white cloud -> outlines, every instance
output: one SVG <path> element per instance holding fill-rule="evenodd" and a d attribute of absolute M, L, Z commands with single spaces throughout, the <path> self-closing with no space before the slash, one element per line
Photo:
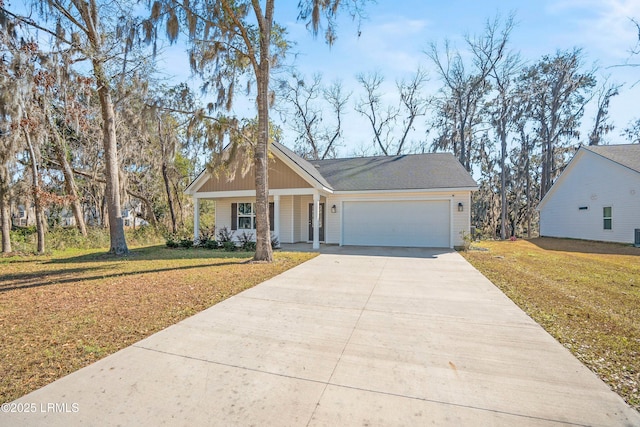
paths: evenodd
<path fill-rule="evenodd" d="M 575 29 L 570 30 L 567 36 L 575 39 L 578 44 L 586 48 L 607 63 L 601 64 L 606 66 L 620 63 L 628 58 L 630 49 L 634 47 L 638 40 L 637 29 L 631 21 L 632 18 L 640 19 L 640 2 L 636 0 L 559 0 L 549 4 L 548 13 L 566 15 L 568 20 L 576 23 Z"/>
<path fill-rule="evenodd" d="M 415 72 L 419 64 L 425 60 L 425 56 L 421 53 L 428 40 L 426 34 L 430 26 L 428 20 L 414 19 L 400 16 L 394 17 L 382 16 L 374 22 L 368 22 L 363 25 L 360 36 L 356 39 L 351 38 L 348 43 L 348 49 L 357 50 L 365 66 L 369 64 L 376 64 L 390 70 L 395 70 L 401 73 L 410 72 Z"/>

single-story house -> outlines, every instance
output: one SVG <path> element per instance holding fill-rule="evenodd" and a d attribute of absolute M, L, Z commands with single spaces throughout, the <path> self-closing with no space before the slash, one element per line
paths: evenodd
<path fill-rule="evenodd" d="M 270 207 L 270 225 L 273 234 L 282 243 L 310 242 L 316 250 L 320 243 L 344 245 L 426 247 L 455 247 L 464 245 L 463 235 L 470 232 L 470 206 L 471 192 L 477 189 L 477 184 L 454 156 L 448 153 L 439 153 L 307 161 L 280 143 L 271 143 L 270 148 L 269 183 Z M 185 190 L 194 199 L 194 239 L 198 240 L 200 201 L 206 199 L 215 200 L 215 226 L 217 231 L 225 227 L 237 236 L 244 232 L 255 234 L 255 179 L 252 166 L 246 174 L 237 173 L 230 176 L 222 173 L 217 176 L 204 170 Z"/>
<path fill-rule="evenodd" d="M 640 144 L 581 147 L 537 207 L 540 213 L 540 236 L 572 238 L 590 240 L 640 244 Z"/>

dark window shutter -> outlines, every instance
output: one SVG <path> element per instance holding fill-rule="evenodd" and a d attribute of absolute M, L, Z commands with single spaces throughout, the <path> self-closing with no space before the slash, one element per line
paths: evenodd
<path fill-rule="evenodd" d="M 275 203 L 271 202 L 269 204 L 269 212 L 270 230 L 273 231 L 274 231 L 274 213 L 275 211 L 274 204 Z"/>
<path fill-rule="evenodd" d="M 231 206 L 231 230 L 237 230 L 237 203 L 232 203 Z"/>

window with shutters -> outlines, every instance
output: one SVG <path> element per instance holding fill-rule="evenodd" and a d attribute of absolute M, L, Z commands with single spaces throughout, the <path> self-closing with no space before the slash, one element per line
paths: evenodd
<path fill-rule="evenodd" d="M 256 214 L 255 203 L 243 202 L 245 203 L 231 203 L 231 227 L 232 231 L 239 230 L 255 230 L 256 226 Z M 274 202 L 269 202 L 269 212 L 270 230 L 274 231 Z"/>
<path fill-rule="evenodd" d="M 238 230 L 248 230 L 255 229 L 255 205 L 252 203 L 237 203 L 237 212 Z"/>

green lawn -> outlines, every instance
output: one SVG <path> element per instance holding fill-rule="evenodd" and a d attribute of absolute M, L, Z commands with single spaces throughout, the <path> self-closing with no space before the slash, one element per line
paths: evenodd
<path fill-rule="evenodd" d="M 595 372 L 632 406 L 640 411 L 640 249 L 625 245 L 558 239 L 541 238 L 529 240 L 485 242 L 474 244 L 472 249 L 461 254 L 589 368 Z"/>
<path fill-rule="evenodd" d="M 224 252 L 196 249 L 170 249 L 160 246 L 134 249 L 127 258 L 117 258 L 104 254 L 104 250 L 68 250 L 49 256 L 25 256 L 0 258 L 0 403 L 13 400 L 133 343 L 307 260 L 317 254 L 276 252 L 274 264 L 251 263 L 252 253 Z"/>

